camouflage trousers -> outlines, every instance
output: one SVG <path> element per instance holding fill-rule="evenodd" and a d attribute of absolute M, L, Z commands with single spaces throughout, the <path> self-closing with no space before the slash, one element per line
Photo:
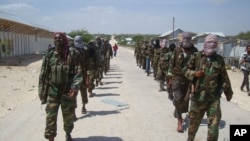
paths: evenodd
<path fill-rule="evenodd" d="M 95 74 L 95 79 L 100 80 L 102 80 L 103 76 L 103 72 L 104 70 L 103 63 L 101 66 L 96 69 Z"/>
<path fill-rule="evenodd" d="M 110 58 L 105 58 L 104 65 L 104 74 L 105 72 L 105 75 L 110 68 Z"/>
<path fill-rule="evenodd" d="M 92 92 L 92 91 L 95 87 L 94 81 L 96 76 L 96 71 L 93 69 L 89 70 L 87 72 L 87 80 L 84 81 L 86 81 L 86 85 L 88 92 Z"/>
<path fill-rule="evenodd" d="M 208 128 L 207 137 L 207 141 L 216 141 L 218 140 L 219 130 L 219 123 L 221 119 L 221 112 L 220 103 L 220 99 L 216 99 L 218 100 L 208 101 L 206 101 L 200 102 L 192 100 L 191 103 L 189 114 L 190 122 L 188 130 L 188 135 L 189 139 L 194 139 L 199 127 L 205 113 L 206 111 L 207 117 L 207 122 Z"/>
<path fill-rule="evenodd" d="M 71 133 L 74 127 L 74 116 L 73 112 L 75 107 L 75 98 L 69 96 L 65 94 L 62 94 L 61 98 L 48 96 L 47 100 L 46 111 L 46 121 L 45 134 L 45 138 L 54 137 L 57 135 L 57 119 L 59 107 L 61 106 L 62 115 L 63 117 L 64 127 L 64 131 L 67 133 Z"/>
<path fill-rule="evenodd" d="M 174 76 L 172 82 L 172 86 L 171 86 L 173 93 L 173 103 L 175 107 L 174 116 L 174 117 L 178 119 L 182 119 L 182 113 L 184 113 L 188 112 L 189 99 L 188 101 L 184 100 L 185 97 L 187 92 L 188 88 L 189 81 L 186 79 L 180 76 Z"/>
<path fill-rule="evenodd" d="M 86 83 L 82 84 L 80 90 L 82 102 L 82 104 L 87 104 L 88 103 L 87 90 L 86 84 L 84 84 Z"/>

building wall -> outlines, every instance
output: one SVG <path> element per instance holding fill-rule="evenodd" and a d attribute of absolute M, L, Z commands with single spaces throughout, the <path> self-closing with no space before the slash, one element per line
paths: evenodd
<path fill-rule="evenodd" d="M 37 53 L 42 53 L 46 51 L 49 44 L 53 44 L 53 38 L 37 37 L 36 39 L 35 35 L 24 34 L 20 33 L 16 33 L 0 31 L 0 58 L 6 58 L 14 56 Z"/>

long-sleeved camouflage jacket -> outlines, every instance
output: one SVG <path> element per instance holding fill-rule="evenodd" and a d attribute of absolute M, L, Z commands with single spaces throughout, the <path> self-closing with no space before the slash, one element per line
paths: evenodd
<path fill-rule="evenodd" d="M 187 63 L 188 61 L 194 53 L 198 51 L 199 50 L 193 46 L 191 47 L 185 51 L 184 50 L 182 47 L 179 47 L 175 48 L 174 52 L 172 54 L 171 59 L 169 63 L 169 66 L 167 75 L 170 76 L 184 76 L 184 71 L 185 73 Z"/>
<path fill-rule="evenodd" d="M 193 81 L 194 86 L 195 90 L 195 97 L 201 101 L 206 99 L 207 100 L 221 97 L 221 93 L 224 91 L 225 96 L 229 96 L 233 95 L 233 91 L 232 90 L 230 81 L 225 67 L 225 63 L 222 56 L 216 54 L 210 57 L 205 56 L 203 51 L 194 54 L 188 62 L 187 67 L 187 72 L 186 70 L 185 75 L 189 80 Z M 204 76 L 203 76 L 199 78 L 194 77 L 196 71 L 197 71 L 200 70 L 204 72 Z"/>
<path fill-rule="evenodd" d="M 76 48 L 70 47 L 69 50 L 68 56 L 66 61 L 62 60 L 60 56 L 55 50 L 55 48 L 50 49 L 45 55 L 43 58 L 40 75 L 39 78 L 39 83 L 38 94 L 41 95 L 47 95 L 49 89 L 53 87 L 59 91 L 63 93 L 68 93 L 70 89 L 79 90 L 81 84 L 83 80 L 82 70 L 80 65 L 81 57 L 80 53 Z M 54 94 L 52 95 L 56 95 L 58 94 Z"/>

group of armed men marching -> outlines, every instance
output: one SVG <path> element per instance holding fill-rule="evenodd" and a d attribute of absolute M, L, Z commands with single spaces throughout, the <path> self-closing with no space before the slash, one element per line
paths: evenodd
<path fill-rule="evenodd" d="M 77 94 L 79 90 L 81 94 L 82 105 L 82 109 L 81 111 L 83 115 L 87 112 L 85 106 L 88 102 L 88 97 L 94 97 L 93 91 L 97 85 L 103 85 L 102 81 L 103 75 L 107 73 L 110 68 L 110 60 L 113 56 L 112 46 L 109 42 L 109 39 L 104 39 L 97 37 L 86 44 L 84 44 L 82 36 L 74 36 L 74 43 L 69 43 L 66 34 L 62 32 L 54 32 L 54 43 L 55 47 L 50 48 L 46 53 L 43 58 L 39 80 L 39 89 L 38 94 L 42 104 L 46 104 L 46 119 L 45 132 L 44 137 L 50 141 L 53 141 L 57 134 L 57 120 L 58 110 L 61 106 L 62 116 L 63 116 L 64 130 L 66 134 L 66 141 L 72 141 L 71 133 L 74 127 L 74 123 L 77 119 L 75 112 L 75 110 L 77 107 Z"/>
<path fill-rule="evenodd" d="M 137 66 L 145 70 L 148 77 L 151 73 L 151 67 L 153 70 L 153 76 L 155 80 L 159 81 L 159 91 L 164 91 L 166 86 L 168 94 L 168 98 L 172 101 L 175 109 L 174 112 L 174 117 L 177 118 L 177 132 L 183 132 L 184 119 L 182 117 L 182 113 L 188 113 L 189 122 L 188 133 L 188 137 L 187 141 L 194 141 L 196 133 L 205 113 L 207 114 L 208 123 L 207 141 L 217 141 L 219 134 L 219 125 L 221 118 L 220 98 L 223 91 L 228 102 L 231 100 L 233 93 L 228 75 L 226 70 L 224 61 L 222 56 L 218 55 L 216 52 L 218 45 L 218 39 L 216 35 L 209 34 L 205 38 L 203 50 L 199 52 L 192 42 L 192 37 L 190 32 L 183 32 L 178 47 L 173 42 L 167 47 L 167 40 L 151 39 L 150 41 L 144 40 L 135 47 L 134 54 Z"/>

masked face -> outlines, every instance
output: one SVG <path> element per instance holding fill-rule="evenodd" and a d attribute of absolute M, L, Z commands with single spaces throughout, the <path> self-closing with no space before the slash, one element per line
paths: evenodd
<path fill-rule="evenodd" d="M 66 40 L 65 39 L 62 35 L 58 33 L 59 34 L 55 34 L 54 37 L 54 44 L 56 48 L 64 48 L 65 44 L 66 44 Z"/>
<path fill-rule="evenodd" d="M 204 48 L 204 52 L 206 56 L 210 56 L 214 54 L 216 52 L 218 44 L 217 36 L 215 35 L 208 35 L 205 39 Z"/>
<path fill-rule="evenodd" d="M 185 36 L 182 40 L 182 44 L 184 48 L 188 48 L 192 46 L 191 38 L 186 38 Z"/>
<path fill-rule="evenodd" d="M 183 32 L 182 35 L 182 42 L 181 43 L 183 48 L 188 48 L 192 46 L 191 38 L 192 38 L 191 34 L 188 32 Z"/>
<path fill-rule="evenodd" d="M 84 47 L 83 38 L 80 36 L 76 36 L 74 39 L 74 45 L 79 48 L 83 48 Z"/>

